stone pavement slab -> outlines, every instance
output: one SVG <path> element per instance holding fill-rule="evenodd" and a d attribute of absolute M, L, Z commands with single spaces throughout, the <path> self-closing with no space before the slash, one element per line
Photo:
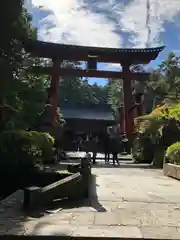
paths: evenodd
<path fill-rule="evenodd" d="M 72 236 L 76 236 L 93 237 L 115 237 L 130 238 L 132 237 L 137 238 L 141 238 L 142 236 L 142 235 L 140 231 L 137 227 L 121 226 L 117 227 L 109 226 L 110 227 L 94 226 L 89 226 L 87 227 L 80 227 L 75 230 L 72 234 Z"/>
<path fill-rule="evenodd" d="M 93 225 L 94 221 L 94 214 L 93 212 L 89 213 L 91 212 L 85 213 L 80 213 L 76 212 L 78 213 L 73 213 L 73 216 L 70 222 L 70 224 L 75 225 Z"/>
<path fill-rule="evenodd" d="M 72 226 L 68 225 L 59 224 L 58 226 L 58 224 L 54 225 L 48 223 L 46 224 L 40 224 L 36 225 L 36 226 L 33 231 L 33 235 L 48 236 L 69 236 L 73 234 L 73 233 L 76 229 L 76 227 L 73 228 Z"/>
<path fill-rule="evenodd" d="M 141 227 L 140 230 L 141 233 L 143 238 L 147 238 L 160 239 L 179 239 L 180 236 L 179 235 L 178 231 L 176 227 L 160 227 L 162 228 L 156 227 L 152 227 L 148 226 L 150 227 Z"/>
<path fill-rule="evenodd" d="M 121 225 L 119 217 L 119 214 L 114 212 L 97 212 L 96 214 L 95 212 L 94 221 L 94 225 L 98 225 L 98 226 L 102 225 L 109 226 L 119 226 Z"/>

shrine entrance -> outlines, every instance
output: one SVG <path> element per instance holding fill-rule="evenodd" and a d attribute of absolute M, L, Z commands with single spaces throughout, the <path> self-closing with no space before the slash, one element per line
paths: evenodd
<path fill-rule="evenodd" d="M 51 126 L 55 126 L 56 122 L 56 114 L 59 103 L 59 86 L 60 76 L 66 76 L 71 75 L 79 77 L 89 77 L 113 79 L 123 79 L 124 103 L 119 109 L 120 113 L 120 120 L 119 120 L 121 132 L 127 135 L 128 139 L 130 140 L 134 131 L 134 118 L 141 114 L 142 110 L 142 106 L 141 101 L 143 93 L 138 93 L 133 96 L 132 91 L 132 87 L 131 80 L 142 81 L 148 80 L 150 74 L 142 72 L 131 72 L 130 69 L 131 65 L 142 64 L 148 64 L 151 60 L 155 60 L 160 52 L 165 48 L 163 47 L 140 49 L 124 49 L 106 48 L 92 47 L 68 45 L 51 43 L 39 41 L 30 41 L 26 46 L 26 51 L 36 57 L 47 58 L 51 59 L 53 63 L 51 67 L 33 67 L 33 72 L 37 74 L 51 75 L 51 84 L 48 93 L 48 102 L 51 106 L 50 121 Z M 121 65 L 122 71 L 117 72 L 109 71 L 101 71 L 97 69 L 97 62 L 110 63 L 117 63 Z M 83 61 L 87 62 L 87 70 L 76 68 L 75 69 L 63 68 L 63 60 L 74 61 Z"/>

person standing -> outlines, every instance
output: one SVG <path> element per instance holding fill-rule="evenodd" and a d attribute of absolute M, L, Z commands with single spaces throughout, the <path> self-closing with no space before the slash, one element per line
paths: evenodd
<path fill-rule="evenodd" d="M 82 148 L 83 140 L 81 136 L 78 136 L 77 139 L 77 150 L 78 152 L 82 150 Z"/>
<path fill-rule="evenodd" d="M 88 153 L 90 148 L 89 149 L 90 145 L 89 147 L 90 143 L 89 145 L 90 141 L 89 135 L 86 135 L 86 139 L 85 139 L 84 143 L 86 154 Z"/>
<path fill-rule="evenodd" d="M 110 153 L 110 137 L 108 133 L 106 133 L 103 140 L 104 140 L 104 148 L 105 160 L 105 164 L 108 163 L 109 163 Z"/>
<path fill-rule="evenodd" d="M 96 159 L 97 155 L 98 145 L 99 141 L 97 135 L 94 139 L 93 137 L 92 143 L 93 141 L 93 164 L 96 164 Z"/>
<path fill-rule="evenodd" d="M 121 142 L 122 141 L 123 148 L 123 152 L 128 153 L 130 153 L 129 144 L 128 139 L 126 135 L 123 135 L 122 138 Z"/>
<path fill-rule="evenodd" d="M 119 166 L 120 165 L 118 157 L 118 150 L 119 146 L 117 137 L 116 136 L 112 134 L 110 140 L 110 144 L 111 150 L 113 157 L 113 164 L 114 166 L 116 162 Z"/>

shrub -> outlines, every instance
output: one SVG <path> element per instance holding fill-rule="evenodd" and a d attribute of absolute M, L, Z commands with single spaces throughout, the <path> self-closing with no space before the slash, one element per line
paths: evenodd
<path fill-rule="evenodd" d="M 173 129 L 173 125 L 177 127 L 180 125 L 180 104 L 165 104 L 161 106 L 160 106 L 155 109 L 148 115 L 143 116 L 139 117 L 135 120 L 136 131 L 139 132 L 141 132 L 149 134 L 155 134 L 159 132 L 162 136 L 162 128 L 166 125 L 164 124 L 169 125 L 169 128 Z"/>
<path fill-rule="evenodd" d="M 132 149 L 132 153 L 133 159 L 134 159 L 136 163 L 148 163 L 150 164 L 153 160 L 153 155 L 152 142 L 150 137 L 143 134 L 139 134 L 139 136 L 134 140 Z"/>
<path fill-rule="evenodd" d="M 0 164 L 2 168 L 11 173 L 16 173 L 21 172 L 25 173 L 34 170 L 37 166 L 42 164 L 44 156 L 48 153 L 53 152 L 53 148 L 54 140 L 48 133 L 44 133 L 33 131 L 16 130 L 10 131 L 4 131 L 0 136 Z"/>
<path fill-rule="evenodd" d="M 157 108 L 153 110 L 150 114 L 138 117 L 135 121 L 136 132 L 141 132 L 148 135 L 148 134 L 150 135 L 155 134 L 155 135 L 160 132 L 161 132 L 161 129 L 164 124 L 166 120 L 166 116 L 168 118 L 165 113 L 167 112 L 168 107 L 167 105 L 163 105 L 163 106 Z"/>
<path fill-rule="evenodd" d="M 166 157 L 170 163 L 180 165 L 180 142 L 177 142 L 173 144 L 168 147 L 166 151 Z"/>
<path fill-rule="evenodd" d="M 134 140 L 132 148 L 132 156 L 136 163 L 140 163 L 144 162 L 144 158 L 142 148 L 142 146 L 138 138 Z"/>
<path fill-rule="evenodd" d="M 148 115 L 143 116 L 139 117 L 135 120 L 136 131 L 137 133 L 141 132 L 145 135 L 150 137 L 152 144 L 153 142 L 154 154 L 154 164 L 156 165 L 158 164 L 162 166 L 163 162 L 163 155 L 168 146 L 178 141 L 180 141 L 180 104 L 165 104 L 161 106 L 159 106 L 155 109 Z"/>

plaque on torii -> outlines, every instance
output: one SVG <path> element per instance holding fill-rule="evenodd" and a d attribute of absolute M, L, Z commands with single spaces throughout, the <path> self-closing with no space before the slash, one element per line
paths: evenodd
<path fill-rule="evenodd" d="M 130 66 L 138 64 L 148 64 L 151 60 L 155 60 L 160 52 L 164 49 L 164 46 L 155 48 L 137 49 L 126 49 L 106 48 L 92 47 L 58 44 L 46 42 L 38 41 L 32 41 L 31 39 L 25 47 L 26 51 L 30 53 L 35 57 L 47 58 L 52 59 L 53 63 L 53 67 L 34 67 L 33 72 L 37 74 L 50 75 L 51 77 L 51 85 L 48 94 L 48 103 L 52 105 L 51 112 L 51 124 L 55 126 L 56 120 L 56 114 L 57 108 L 59 104 L 59 77 L 71 75 L 79 77 L 93 77 L 97 78 L 118 79 L 123 79 L 124 102 L 123 111 L 123 121 L 121 121 L 121 126 L 124 122 L 124 130 L 128 138 L 130 138 L 133 132 L 134 121 L 131 109 L 133 105 L 133 96 L 132 91 L 131 80 L 143 81 L 148 79 L 150 73 L 134 72 L 130 72 Z M 97 70 L 97 62 L 110 63 L 119 63 L 122 67 L 122 72 L 104 71 Z M 86 61 L 89 68 L 87 70 L 76 68 L 72 69 L 68 68 L 63 68 L 63 60 L 74 61 Z"/>

